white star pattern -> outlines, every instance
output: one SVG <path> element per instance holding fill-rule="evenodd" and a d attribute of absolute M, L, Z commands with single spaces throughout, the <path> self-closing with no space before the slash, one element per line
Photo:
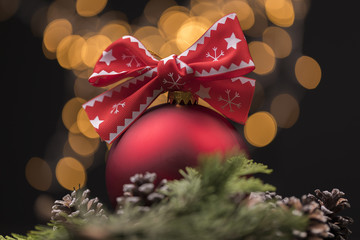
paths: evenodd
<path fill-rule="evenodd" d="M 99 125 L 103 122 L 104 122 L 104 120 L 100 120 L 98 116 L 96 116 L 95 119 L 91 120 L 90 119 L 91 124 L 95 127 L 93 128 L 99 129 Z"/>
<path fill-rule="evenodd" d="M 112 48 L 111 50 L 107 51 L 109 52 L 103 51 L 103 55 L 101 59 L 100 58 L 99 62 L 105 62 L 107 66 L 108 65 L 109 66 L 111 62 L 117 60 L 112 54 Z"/>
<path fill-rule="evenodd" d="M 238 44 L 241 40 L 237 38 L 236 37 L 234 33 L 231 33 L 233 34 L 229 37 L 224 39 L 227 43 L 227 49 L 232 48 L 236 49 L 237 47 L 237 42 Z"/>
<path fill-rule="evenodd" d="M 196 93 L 199 97 L 203 99 L 208 98 L 210 99 L 211 98 L 209 94 L 209 92 L 211 88 L 212 87 L 205 88 L 204 86 L 200 85 L 200 88 Z"/>

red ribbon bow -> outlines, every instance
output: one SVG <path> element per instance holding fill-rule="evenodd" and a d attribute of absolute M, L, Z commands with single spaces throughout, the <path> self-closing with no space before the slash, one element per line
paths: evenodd
<path fill-rule="evenodd" d="M 245 38 L 235 12 L 222 18 L 209 28 L 206 33 L 189 48 L 179 56 L 171 55 L 159 61 L 153 57 L 139 41 L 131 36 L 125 36 L 112 43 L 103 53 L 95 66 L 93 74 L 89 77 L 89 82 L 95 86 L 106 86 L 122 79 L 132 77 L 131 79 L 103 93 L 84 104 L 83 107 L 88 115 L 91 123 L 104 141 L 111 143 L 135 121 L 142 114 L 158 95 L 164 92 L 176 90 L 187 91 L 201 98 L 227 117 L 237 122 L 244 123 L 247 117 L 255 87 L 255 80 L 242 76 L 254 70 L 254 64 L 251 58 Z"/>

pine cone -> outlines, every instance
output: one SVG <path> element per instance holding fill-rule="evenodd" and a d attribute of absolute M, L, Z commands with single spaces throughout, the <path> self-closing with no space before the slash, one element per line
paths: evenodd
<path fill-rule="evenodd" d="M 327 223 L 328 217 L 321 211 L 318 203 L 310 198 L 304 195 L 301 199 L 294 197 L 286 198 L 276 201 L 277 205 L 285 209 L 292 209 L 293 213 L 301 215 L 304 214 L 308 216 L 309 222 L 305 233 L 297 230 L 293 231 L 295 239 L 303 239 L 320 240 L 326 238 L 332 238 L 333 234 L 330 232 L 330 228 Z"/>
<path fill-rule="evenodd" d="M 123 184 L 123 189 L 124 195 L 117 198 L 117 205 L 116 210 L 117 214 L 122 214 L 125 205 L 129 204 L 133 206 L 138 206 L 140 211 L 144 212 L 150 210 L 150 207 L 155 204 L 166 198 L 166 195 L 160 192 L 168 189 L 166 185 L 167 181 L 166 179 L 161 180 L 157 187 L 155 188 L 154 182 L 156 178 L 156 173 L 151 173 L 147 172 L 144 174 L 136 174 L 130 178 L 131 184 Z"/>
<path fill-rule="evenodd" d="M 56 200 L 52 208 L 51 215 L 51 219 L 56 222 L 66 222 L 67 217 L 72 218 L 78 217 L 81 218 L 86 218 L 92 216 L 103 217 L 101 218 L 108 219 L 104 212 L 103 208 L 103 204 L 99 202 L 98 198 L 94 198 L 89 200 L 90 190 L 86 189 L 85 191 L 75 190 L 70 194 L 65 195 L 62 200 Z"/>
<path fill-rule="evenodd" d="M 239 193 L 233 196 L 235 197 L 231 198 L 233 199 L 234 203 L 238 204 L 241 202 L 245 201 L 246 205 L 250 207 L 255 205 L 258 203 L 269 201 L 277 201 L 282 200 L 282 196 L 278 195 L 274 192 L 271 192 L 267 191 L 265 192 L 251 192 L 251 193 L 247 195 L 243 193 Z"/>
<path fill-rule="evenodd" d="M 338 189 L 333 189 L 331 192 L 327 191 L 321 191 L 318 189 L 315 190 L 315 196 L 309 193 L 308 197 L 315 201 L 319 203 L 321 209 L 328 218 L 329 218 L 328 223 L 331 232 L 334 236 L 334 240 L 343 240 L 347 239 L 351 232 L 348 227 L 353 223 L 353 219 L 349 217 L 345 216 L 339 216 L 338 213 L 345 209 L 350 208 L 350 205 L 347 199 L 342 197 L 346 195 Z"/>

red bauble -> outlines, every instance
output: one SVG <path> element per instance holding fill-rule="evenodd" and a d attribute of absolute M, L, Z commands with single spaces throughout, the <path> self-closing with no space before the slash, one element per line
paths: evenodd
<path fill-rule="evenodd" d="M 183 169 L 187 166 L 196 166 L 199 154 L 225 153 L 236 149 L 241 150 L 247 153 L 246 146 L 234 127 L 223 117 L 219 114 L 207 108 L 198 105 L 182 106 L 176 106 L 168 104 L 164 104 L 151 109 L 141 116 L 119 139 L 114 142 L 109 152 L 107 162 L 106 173 L 107 189 L 111 201 L 114 205 L 117 197 L 122 195 L 123 184 L 128 183 L 130 177 L 136 173 L 155 172 L 159 181 L 164 178 L 169 180 L 180 178 L 179 169 Z"/>

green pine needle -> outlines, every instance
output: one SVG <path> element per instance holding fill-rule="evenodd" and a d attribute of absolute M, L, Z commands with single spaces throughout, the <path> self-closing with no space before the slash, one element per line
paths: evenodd
<path fill-rule="evenodd" d="M 94 218 L 73 220 L 63 224 L 53 224 L 37 227 L 26 236 L 13 234 L 12 237 L 0 237 L 0 240 L 9 239 L 23 240 L 28 239 L 36 240 L 41 239 L 118 239 L 141 240 L 233 240 L 239 239 L 252 240 L 292 239 L 293 230 L 303 231 L 307 225 L 307 217 L 295 215 L 291 211 L 283 209 L 270 202 L 261 202 L 254 204 L 250 204 L 245 200 L 241 202 L 234 202 L 231 197 L 235 194 L 241 194 L 245 196 L 252 192 L 274 191 L 275 187 L 264 183 L 253 175 L 260 173 L 268 174 L 272 171 L 265 165 L 248 160 L 243 156 L 233 157 L 226 161 L 222 161 L 217 155 L 204 158 L 200 161 L 200 165 L 197 169 L 189 168 L 180 171 L 182 179 L 168 182 L 168 189 L 165 193 L 168 197 L 147 212 L 141 214 L 135 206 L 126 205 L 122 215 L 110 215 L 107 221 Z"/>

